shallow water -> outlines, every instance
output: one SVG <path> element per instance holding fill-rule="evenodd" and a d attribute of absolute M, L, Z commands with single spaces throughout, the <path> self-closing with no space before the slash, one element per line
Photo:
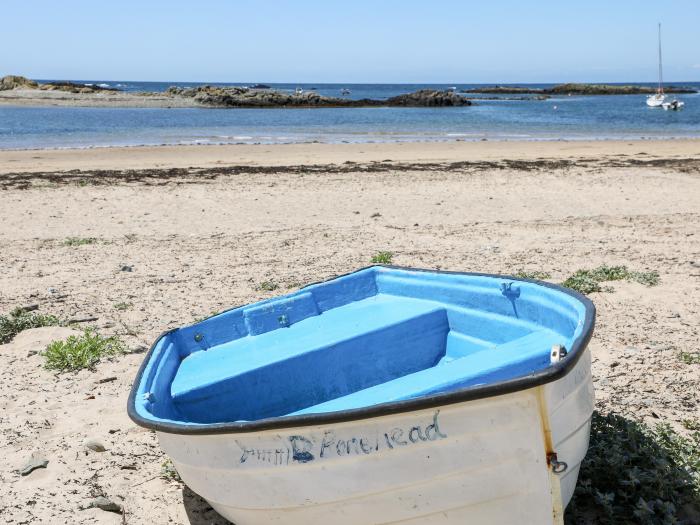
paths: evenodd
<path fill-rule="evenodd" d="M 700 137 L 700 94 L 677 96 L 687 104 L 683 110 L 678 112 L 647 108 L 644 95 L 612 96 L 571 96 L 553 97 L 547 100 L 482 100 L 469 107 L 451 108 L 320 108 L 308 109 L 100 108 L 48 107 L 18 107 L 0 106 L 0 149 L 20 149 L 177 144 L 331 142 L 431 141 L 442 140 L 524 140 L 678 138 Z M 351 89 L 350 98 L 385 98 L 423 88 L 447 89 L 449 85 L 339 84 L 299 84 L 305 91 L 315 87 L 322 95 L 341 96 L 341 88 Z M 103 83 L 129 91 L 161 91 L 171 85 L 194 86 L 194 83 L 91 82 L 97 84 Z M 277 89 L 295 90 L 296 84 L 270 84 Z M 700 88 L 700 83 L 680 82 L 675 84 Z M 455 86 L 461 89 L 477 86 L 464 84 Z"/>

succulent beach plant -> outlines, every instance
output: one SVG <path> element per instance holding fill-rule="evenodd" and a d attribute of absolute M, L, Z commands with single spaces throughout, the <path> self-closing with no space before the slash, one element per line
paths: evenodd
<path fill-rule="evenodd" d="M 109 337 L 104 337 L 88 327 L 82 334 L 70 336 L 64 341 L 54 341 L 48 345 L 43 354 L 46 360 L 44 367 L 51 370 L 66 371 L 74 371 L 93 368 L 103 357 L 117 355 L 125 352 L 125 347 L 121 340 L 115 336 Z"/>
<path fill-rule="evenodd" d="M 28 311 L 23 308 L 16 308 L 7 315 L 0 316 L 0 344 L 8 343 L 20 332 L 27 329 L 48 326 L 55 326 L 60 324 L 59 319 L 55 316 Z"/>
<path fill-rule="evenodd" d="M 625 280 L 642 284 L 648 286 L 654 286 L 658 284 L 660 279 L 658 272 L 654 271 L 644 272 L 631 271 L 625 266 L 611 266 L 603 265 L 591 270 L 578 270 L 571 276 L 564 281 L 562 285 L 584 294 L 605 291 L 611 291 L 610 287 L 602 287 L 601 283 L 605 282 Z"/>

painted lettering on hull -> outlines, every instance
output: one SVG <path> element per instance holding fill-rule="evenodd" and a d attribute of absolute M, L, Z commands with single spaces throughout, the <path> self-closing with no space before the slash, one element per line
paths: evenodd
<path fill-rule="evenodd" d="M 275 465 L 301 464 L 331 457 L 356 456 L 373 454 L 383 450 L 389 450 L 447 438 L 447 434 L 440 427 L 438 410 L 428 424 L 413 425 L 406 427 L 395 427 L 371 436 L 363 435 L 345 435 L 331 429 L 324 432 L 322 436 L 304 435 L 279 436 L 274 447 L 250 446 L 239 440 L 235 440 L 241 450 L 240 464 L 255 462 L 260 462 Z"/>

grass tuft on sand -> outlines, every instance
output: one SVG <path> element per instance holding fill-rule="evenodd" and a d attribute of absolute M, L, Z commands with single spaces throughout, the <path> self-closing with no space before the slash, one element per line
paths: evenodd
<path fill-rule="evenodd" d="M 582 463 L 577 486 L 572 500 L 567 509 L 566 524 L 591 524 L 628 525 L 675 524 L 682 523 L 691 515 L 700 511 L 700 432 L 694 432 L 688 437 L 680 436 L 666 424 L 660 424 L 653 428 L 615 414 L 602 415 L 595 411 L 592 420 L 591 439 L 587 455 Z"/>
<path fill-rule="evenodd" d="M 67 237 L 63 242 L 64 245 L 74 247 L 93 244 L 97 243 L 97 239 L 93 237 L 82 238 L 80 237 Z"/>
<path fill-rule="evenodd" d="M 60 324 L 59 319 L 52 315 L 42 314 L 34 312 L 29 312 L 22 308 L 16 308 L 7 315 L 0 316 L 0 344 L 4 344 L 8 343 L 20 332 L 27 329 L 48 326 L 55 326 Z"/>
<path fill-rule="evenodd" d="M 700 364 L 700 351 L 693 352 L 679 351 L 679 358 L 684 364 L 691 365 L 696 364 Z"/>
<path fill-rule="evenodd" d="M 73 371 L 84 369 L 92 369 L 103 357 L 114 356 L 125 352 L 125 345 L 118 337 L 104 337 L 88 327 L 82 334 L 70 336 L 65 341 L 54 341 L 48 345 L 43 354 L 45 358 L 45 369 L 56 370 L 60 372 Z"/>
<path fill-rule="evenodd" d="M 182 482 L 181 478 L 170 458 L 167 458 L 161 465 L 161 471 L 160 478 L 166 481 L 177 482 Z"/>
<path fill-rule="evenodd" d="M 525 279 L 540 280 L 544 280 L 549 279 L 552 275 L 548 272 L 540 271 L 534 270 L 536 271 L 528 271 L 520 269 L 513 275 L 516 277 Z"/>
<path fill-rule="evenodd" d="M 120 311 L 125 311 L 131 309 L 133 306 L 133 304 L 128 302 L 118 302 L 113 305 L 114 309 Z"/>
<path fill-rule="evenodd" d="M 654 286 L 658 284 L 660 280 L 658 272 L 654 271 L 644 272 L 631 271 L 625 266 L 611 266 L 603 265 L 591 270 L 578 270 L 571 276 L 564 281 L 562 285 L 584 294 L 607 291 L 611 291 L 611 287 L 603 287 L 600 283 L 623 280 L 633 282 L 637 282 L 646 286 Z"/>
<path fill-rule="evenodd" d="M 373 264 L 391 264 L 393 259 L 394 253 L 387 251 L 381 251 L 372 256 L 370 262 Z"/>
<path fill-rule="evenodd" d="M 269 292 L 277 290 L 279 286 L 276 282 L 272 281 L 264 281 L 260 283 L 259 284 L 257 288 L 261 291 L 265 291 Z"/>

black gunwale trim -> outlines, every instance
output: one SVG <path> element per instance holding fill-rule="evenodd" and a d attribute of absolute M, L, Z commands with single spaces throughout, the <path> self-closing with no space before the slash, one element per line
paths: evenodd
<path fill-rule="evenodd" d="M 155 341 L 144 358 L 134 381 L 127 403 L 127 414 L 137 425 L 160 432 L 187 435 L 206 435 L 230 433 L 240 433 L 328 424 L 374 418 L 394 414 L 432 408 L 507 394 L 536 387 L 559 379 L 567 374 L 577 363 L 587 346 L 593 334 L 596 312 L 595 306 L 588 298 L 573 290 L 554 284 L 536 280 L 504 275 L 483 273 L 422 269 L 390 265 L 373 265 L 304 286 L 311 286 L 373 268 L 385 268 L 409 271 L 495 278 L 534 283 L 567 294 L 584 304 L 585 316 L 581 334 L 574 340 L 566 358 L 532 374 L 491 384 L 468 387 L 450 392 L 401 401 L 383 403 L 373 406 L 327 413 L 276 417 L 247 422 L 230 422 L 195 425 L 154 421 L 137 414 L 135 400 L 142 376 L 156 346 L 163 337 L 177 329 L 163 332 Z M 237 306 L 220 313 L 241 307 Z"/>

